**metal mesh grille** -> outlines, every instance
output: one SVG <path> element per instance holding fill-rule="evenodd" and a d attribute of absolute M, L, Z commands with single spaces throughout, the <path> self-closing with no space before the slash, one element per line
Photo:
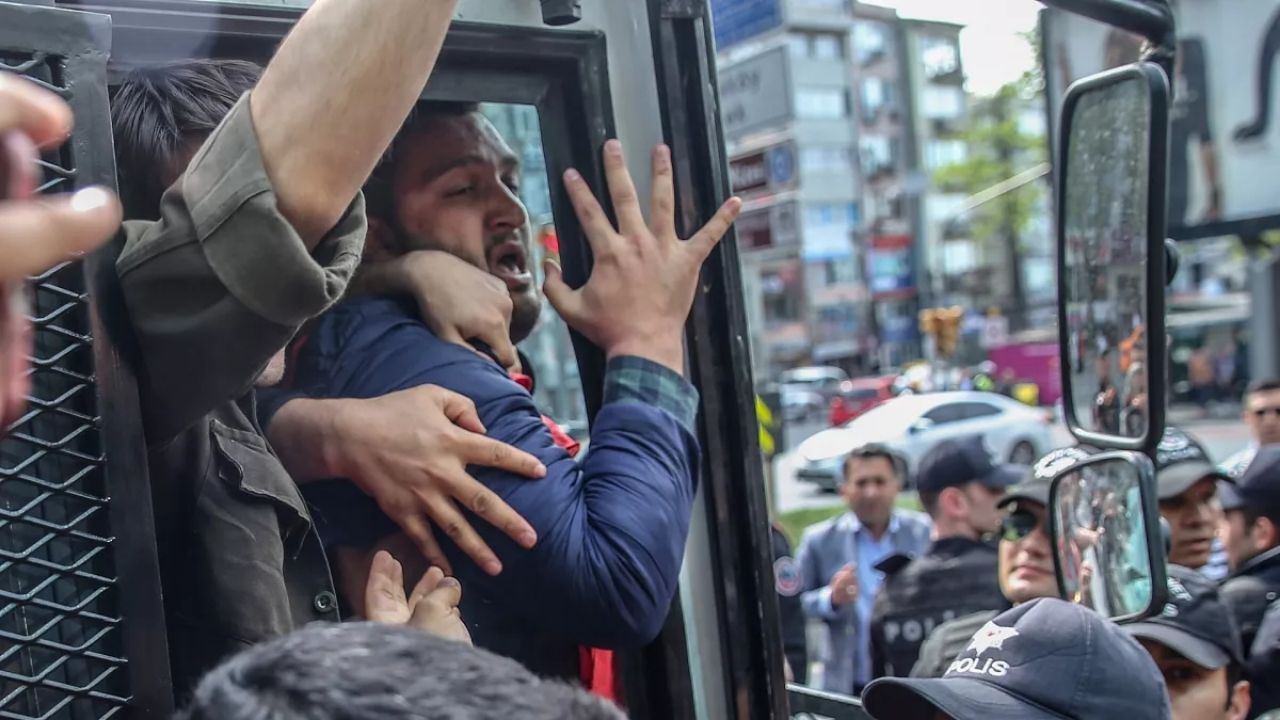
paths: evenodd
<path fill-rule="evenodd" d="M 31 395 L 26 412 L 0 444 L 0 718 L 54 718 L 74 720 L 120 716 L 128 702 L 128 681 L 123 654 L 99 417 L 97 407 L 90 320 L 82 264 L 75 262 L 56 267 L 33 281 L 32 309 L 35 329 Z M 0 69 L 21 72 L 69 100 L 59 58 L 40 54 L 21 56 L 0 53 Z M 43 193 L 73 190 L 77 173 L 70 149 L 45 157 Z"/>

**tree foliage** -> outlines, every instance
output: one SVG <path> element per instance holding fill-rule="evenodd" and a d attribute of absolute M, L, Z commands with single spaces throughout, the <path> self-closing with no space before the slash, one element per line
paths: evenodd
<path fill-rule="evenodd" d="M 1017 119 L 1029 108 L 1036 109 L 1042 105 L 1038 73 L 1029 71 L 1019 80 L 1001 87 L 992 97 L 977 100 L 971 110 L 968 127 L 958 136 L 967 146 L 966 160 L 939 168 L 932 179 L 941 191 L 975 195 L 1045 162 L 1048 154 L 1044 135 L 1025 132 Z M 1034 182 L 999 196 L 971 212 L 967 221 L 970 237 L 980 244 L 1012 233 L 1017 235 L 1026 228 L 1038 208 L 1044 187 Z"/>

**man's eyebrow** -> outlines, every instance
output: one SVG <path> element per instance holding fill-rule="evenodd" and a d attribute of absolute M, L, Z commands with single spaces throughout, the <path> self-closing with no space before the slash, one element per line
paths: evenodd
<path fill-rule="evenodd" d="M 430 183 L 453 170 L 474 165 L 490 165 L 490 160 L 486 157 L 475 153 L 466 155 L 460 156 L 442 164 L 429 168 L 423 177 L 423 182 Z M 500 169 L 505 172 L 517 169 L 521 166 L 520 159 L 513 154 L 503 154 L 499 159 Z"/>

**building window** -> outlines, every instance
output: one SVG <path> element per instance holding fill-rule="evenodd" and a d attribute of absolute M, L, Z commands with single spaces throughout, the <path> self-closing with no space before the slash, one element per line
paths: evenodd
<path fill-rule="evenodd" d="M 935 86 L 926 86 L 922 98 L 922 108 L 924 117 L 930 120 L 952 121 L 960 118 L 964 111 L 964 100 L 963 91 L 960 87 L 952 86 Z"/>
<path fill-rule="evenodd" d="M 850 156 L 848 150 L 842 147 L 813 146 L 801 148 L 800 157 L 801 168 L 803 173 L 848 173 L 850 169 Z"/>
<path fill-rule="evenodd" d="M 789 36 L 787 40 L 790 52 L 793 57 L 799 59 L 830 60 L 839 60 L 844 58 L 844 49 L 843 36 L 835 33 L 819 32 L 817 33 L 796 33 Z"/>
<path fill-rule="evenodd" d="M 830 33 L 812 34 L 810 42 L 812 57 L 823 60 L 838 60 L 844 57 L 842 37 Z"/>
<path fill-rule="evenodd" d="M 787 37 L 787 42 L 790 53 L 793 58 L 800 59 L 807 59 L 809 56 L 809 45 L 808 38 L 803 34 L 792 34 Z"/>
<path fill-rule="evenodd" d="M 765 322 L 767 326 L 796 321 L 802 319 L 803 296 L 800 278 L 800 270 L 798 266 L 790 266 L 782 268 L 761 271 L 760 284 Z"/>
<path fill-rule="evenodd" d="M 856 203 L 819 203 L 806 205 L 804 209 L 804 224 L 806 229 L 819 229 L 838 228 L 844 230 L 856 227 L 859 223 L 859 212 Z"/>
<path fill-rule="evenodd" d="M 866 66 L 886 56 L 888 52 L 888 41 L 889 33 L 888 29 L 884 24 L 873 22 L 858 22 L 854 29 L 854 44 L 856 59 L 860 65 Z"/>
<path fill-rule="evenodd" d="M 796 90 L 796 111 L 798 117 L 808 119 L 840 119 L 848 116 L 848 100 L 847 95 L 843 90 L 822 88 L 804 88 Z"/>
<path fill-rule="evenodd" d="M 960 71 L 960 59 L 958 41 L 952 38 L 936 37 L 924 37 L 921 42 L 922 52 L 921 56 L 925 75 L 928 79 L 933 80 L 949 76 Z"/>
<path fill-rule="evenodd" d="M 847 10 L 847 0 L 800 0 L 800 4 L 814 8 L 841 11 Z"/>
<path fill-rule="evenodd" d="M 883 136 L 865 135 L 859 139 L 859 146 L 862 172 L 866 177 L 871 177 L 883 172 L 893 171 L 895 160 L 893 154 L 893 145 L 889 138 Z"/>
<path fill-rule="evenodd" d="M 929 141 L 925 147 L 925 162 L 927 170 L 934 171 L 947 166 L 963 162 L 966 158 L 966 146 L 964 141 L 956 139 L 944 139 Z"/>

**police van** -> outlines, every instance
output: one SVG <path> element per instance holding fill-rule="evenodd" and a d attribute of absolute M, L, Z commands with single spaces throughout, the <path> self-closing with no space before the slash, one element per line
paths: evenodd
<path fill-rule="evenodd" d="M 123 313 L 110 249 L 35 277 L 33 387 L 27 410 L 0 447 L 0 718 L 166 718 L 174 709 L 152 507 L 135 372 L 111 330 Z M 730 192 L 708 0 L 464 0 L 424 99 L 463 100 L 512 109 L 538 132 L 528 151 L 552 179 L 573 166 L 597 189 L 605 185 L 599 150 L 613 136 L 634 150 L 665 141 L 674 156 L 678 228 L 687 238 Z M 687 330 L 689 376 L 700 392 L 701 480 L 678 595 L 659 637 L 647 647 L 618 653 L 622 700 L 631 718 L 866 718 L 856 699 L 786 684 L 738 249 L 730 239 L 708 261 Z M 1058 171 L 1060 314 L 1087 320 L 1061 332 L 1064 356 L 1076 333 L 1102 332 L 1090 319 L 1096 289 L 1138 285 L 1126 316 L 1150 338 L 1163 338 L 1165 263 L 1163 197 L 1174 18 L 1165 0 L 1044 0 L 1144 36 L 1151 42 L 1148 60 L 1075 85 L 1064 109 Z M 54 90 L 71 104 L 77 121 L 71 143 L 44 158 L 45 193 L 116 183 L 109 115 L 111 89 L 134 67 L 195 57 L 267 60 L 304 10 L 303 6 L 184 0 L 11 0 L 0 3 L 0 66 Z M 1162 605 L 1163 559 L 1158 541 L 1150 454 L 1163 430 L 1164 363 L 1154 363 L 1124 391 L 1140 401 L 1122 428 L 1095 427 L 1087 411 L 1095 391 L 1063 361 L 1067 414 L 1079 439 L 1106 452 L 1060 476 L 1053 514 L 1057 537 L 1110 521 L 1112 548 L 1057 542 L 1059 577 L 1065 597 L 1084 597 L 1116 619 L 1140 616 Z M 588 277 L 592 259 L 564 189 L 545 182 L 545 219 L 554 224 L 566 278 L 575 287 Z M 600 407 L 605 356 L 575 334 L 573 363 L 588 418 Z M 1082 589 L 1079 565 L 1089 557 L 1097 570 Z M 1100 266 L 1103 254 L 1125 260 Z"/>

